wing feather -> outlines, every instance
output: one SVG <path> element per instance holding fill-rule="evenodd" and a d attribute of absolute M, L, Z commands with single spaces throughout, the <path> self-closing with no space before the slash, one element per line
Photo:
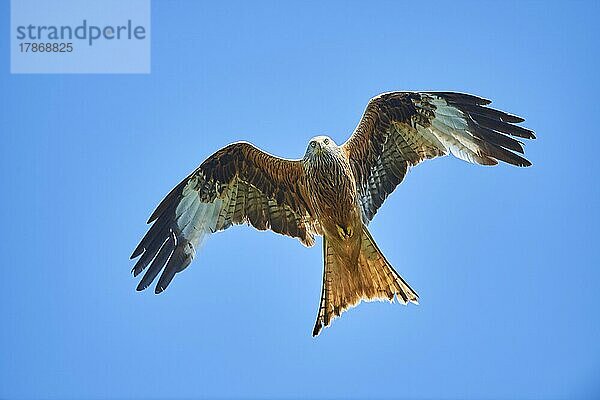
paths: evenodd
<path fill-rule="evenodd" d="M 241 142 L 230 145 L 216 152 L 179 184 L 161 201 L 149 220 L 152 225 L 132 254 L 131 258 L 139 257 L 132 271 L 135 277 L 150 265 L 136 289 L 142 290 L 148 287 L 162 271 L 155 292 L 159 293 L 165 290 L 176 274 L 188 266 L 205 237 L 213 232 L 223 230 L 233 225 L 247 223 L 260 230 L 270 229 L 278 233 L 298 238 L 303 244 L 310 246 L 314 244 L 314 234 L 319 233 L 319 229 L 306 199 L 303 167 L 300 160 L 287 160 L 270 155 L 248 143 Z"/>
<path fill-rule="evenodd" d="M 514 124 L 524 122 L 523 118 L 498 110 L 486 107 L 491 101 L 474 95 L 450 92 L 389 92 L 371 99 L 356 129 L 343 147 L 350 161 L 357 182 L 365 224 L 371 220 L 385 199 L 403 179 L 409 168 L 425 160 L 450 154 L 469 162 L 484 165 L 494 165 L 501 161 L 518 166 L 530 166 L 530 162 L 518 154 L 524 154 L 523 143 L 513 138 L 535 139 L 535 135 L 531 130 Z"/>
<path fill-rule="evenodd" d="M 169 236 L 164 242 L 160 250 L 157 255 L 152 262 L 137 287 L 136 290 L 140 291 L 146 289 L 152 282 L 156 277 L 167 262 L 169 258 L 173 252 L 175 248 L 175 242 L 173 237 Z"/>

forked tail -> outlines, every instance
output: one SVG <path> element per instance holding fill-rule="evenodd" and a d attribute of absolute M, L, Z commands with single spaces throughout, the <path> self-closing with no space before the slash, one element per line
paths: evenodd
<path fill-rule="evenodd" d="M 329 326 L 332 319 L 339 316 L 346 310 L 356 305 L 362 301 L 385 300 L 392 302 L 395 296 L 404 304 L 411 302 L 418 304 L 418 295 L 393 268 L 380 251 L 366 227 L 363 225 L 360 254 L 358 260 L 358 267 L 353 265 L 347 265 L 347 259 L 336 254 L 333 248 L 324 236 L 324 272 L 321 298 L 317 320 L 313 332 L 313 336 L 317 336 L 323 327 Z"/>

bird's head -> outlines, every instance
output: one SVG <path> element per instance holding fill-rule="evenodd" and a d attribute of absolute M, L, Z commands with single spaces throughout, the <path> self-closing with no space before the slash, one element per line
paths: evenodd
<path fill-rule="evenodd" d="M 338 150 L 338 146 L 330 137 L 326 136 L 316 136 L 311 139 L 309 143 L 306 151 L 305 158 L 311 158 L 320 156 L 324 154 L 329 154 Z"/>

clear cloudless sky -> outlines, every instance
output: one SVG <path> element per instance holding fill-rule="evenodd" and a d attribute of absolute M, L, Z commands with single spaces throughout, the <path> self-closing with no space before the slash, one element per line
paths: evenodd
<path fill-rule="evenodd" d="M 299 2 L 295 3 L 152 1 L 152 73 L 147 75 L 13 75 L 9 73 L 8 1 L 0 2 L 3 28 L 0 37 L 0 177 L 1 183 L 0 398 L 491 398 L 600 398 L 600 266 L 598 261 L 600 110 L 598 2 Z M 476 166 L 451 158 L 436 159 L 415 167 L 378 213 L 370 228 L 384 254 L 420 294 L 420 306 L 365 302 L 342 316 L 317 338 L 311 337 L 321 289 L 321 240 L 309 250 L 293 239 L 240 226 L 212 236 L 189 268 L 177 276 L 165 294 L 136 293 L 129 255 L 147 228 L 145 220 L 165 194 L 208 155 L 229 142 L 245 139 L 272 153 L 295 158 L 303 155 L 310 136 L 327 134 L 342 143 L 356 125 L 369 98 L 385 90 L 461 90 L 493 99 L 495 107 L 524 116 L 539 138 L 526 144 L 527 157 L 535 164 L 530 168 Z"/>

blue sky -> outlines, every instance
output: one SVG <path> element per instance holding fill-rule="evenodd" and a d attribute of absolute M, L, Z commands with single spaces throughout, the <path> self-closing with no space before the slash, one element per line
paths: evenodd
<path fill-rule="evenodd" d="M 9 75 L 9 35 L 0 35 L 1 72 L 0 77 L 0 148 L 2 289 L 0 293 L 0 398 L 265 398 L 592 398 L 600 396 L 600 271 L 597 260 L 599 209 L 599 117 L 598 3 L 503 2 L 399 3 L 241 3 L 170 2 L 154 0 L 152 10 L 152 72 L 148 75 Z M 246 139 L 272 153 L 288 157 L 301 157 L 311 136 L 327 133 L 340 143 L 352 132 L 369 98 L 386 90 L 436 89 L 466 91 L 493 99 L 496 107 L 524 116 L 540 139 L 527 143 L 526 152 L 535 165 L 527 170 L 506 166 L 483 168 L 445 157 L 416 167 L 383 206 L 370 229 L 388 259 L 420 294 L 420 306 L 375 303 L 362 304 L 338 319 L 316 339 L 310 336 L 319 302 L 322 267 L 320 242 L 309 250 L 290 238 L 239 227 L 211 236 L 192 265 L 161 295 L 136 292 L 128 257 L 147 228 L 145 221 L 163 195 L 213 151 L 232 141 Z M 7 25 L 8 0 L 0 8 Z"/>

